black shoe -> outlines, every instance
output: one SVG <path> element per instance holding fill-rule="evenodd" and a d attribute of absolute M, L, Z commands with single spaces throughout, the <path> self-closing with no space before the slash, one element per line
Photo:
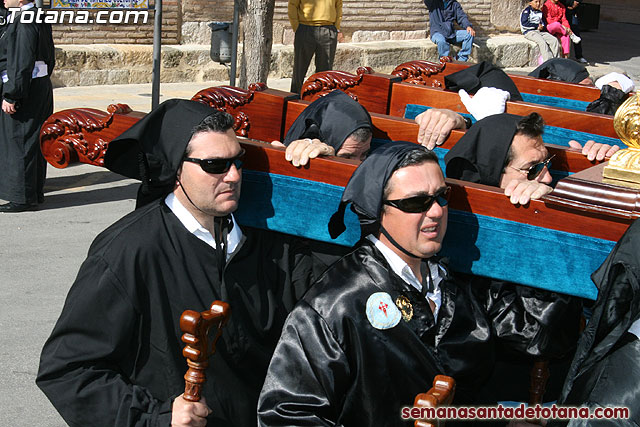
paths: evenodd
<path fill-rule="evenodd" d="M 44 203 L 45 197 L 44 199 L 44 195 L 38 195 L 37 199 L 37 203 L 40 204 Z"/>
<path fill-rule="evenodd" d="M 29 211 L 37 209 L 37 205 L 10 202 L 0 206 L 0 213 L 4 212 L 7 213 L 15 213 Z"/>

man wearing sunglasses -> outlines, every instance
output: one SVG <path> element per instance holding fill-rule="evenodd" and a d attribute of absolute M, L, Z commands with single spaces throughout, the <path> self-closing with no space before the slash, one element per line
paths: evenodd
<path fill-rule="evenodd" d="M 289 315 L 272 359 L 258 403 L 258 417 L 260 426 L 304 425 L 381 426 L 404 425 L 400 417 L 402 407 L 412 405 L 416 394 L 429 390 L 436 374 L 450 375 L 456 379 L 455 404 L 486 404 L 478 390 L 491 372 L 494 358 L 493 329 L 500 329 L 515 320 L 530 334 L 519 341 L 526 344 L 537 335 L 539 325 L 530 318 L 512 310 L 514 299 L 497 297 L 463 277 L 450 272 L 442 261 L 435 256 L 440 250 L 447 227 L 447 187 L 436 156 L 424 147 L 406 142 L 397 142 L 376 148 L 357 168 L 345 189 L 339 208 L 330 221 L 329 230 L 334 239 L 344 230 L 343 217 L 348 203 L 359 218 L 363 236 L 350 253 L 327 269 Z"/>
<path fill-rule="evenodd" d="M 470 129 L 445 156 L 447 177 L 502 188 L 514 205 L 529 203 L 530 199 L 538 199 L 552 191 L 552 177 L 549 171 L 553 161 L 543 143 L 542 136 L 545 123 L 539 114 L 533 113 L 524 117 L 507 114 L 493 115 L 477 122 Z M 505 376 L 515 379 L 514 384 L 526 384 L 533 357 L 555 361 L 552 369 L 556 371 L 547 384 L 547 398 L 558 394 L 568 367 L 568 361 L 577 341 L 582 302 L 577 298 L 525 286 L 493 280 L 491 285 L 493 289 L 511 288 L 527 302 L 521 306 L 533 315 L 540 314 L 541 321 L 547 326 L 547 348 L 531 348 L 524 354 L 514 355 L 501 353 L 496 363 L 497 369 L 491 382 L 502 382 Z M 519 259 L 505 260 L 505 266 L 516 266 Z M 525 387 L 520 393 L 518 400 L 527 399 Z"/>
<path fill-rule="evenodd" d="M 104 162 L 111 170 L 142 181 L 146 204 L 115 223 L 96 238 L 68 296 L 61 316 L 43 349 L 37 383 L 69 425 L 88 426 L 186 426 L 256 426 L 256 404 L 269 361 L 288 312 L 313 280 L 313 267 L 324 269 L 324 264 L 316 263 L 307 246 L 297 239 L 277 233 L 240 226 L 233 216 L 240 198 L 243 151 L 233 131 L 231 116 L 194 101 L 168 100 L 111 143 Z M 179 321 L 183 310 L 205 311 L 215 299 L 227 302 L 233 310 L 210 361 L 200 403 L 183 400 L 185 366 Z"/>
<path fill-rule="evenodd" d="M 526 204 L 532 199 L 538 199 L 552 191 L 551 183 L 552 179 L 549 168 L 553 159 L 548 153 L 542 139 L 544 124 L 542 117 L 535 112 L 525 117 L 503 114 L 493 115 L 477 122 L 456 144 L 445 156 L 447 177 L 499 187 L 503 189 L 513 204 Z"/>

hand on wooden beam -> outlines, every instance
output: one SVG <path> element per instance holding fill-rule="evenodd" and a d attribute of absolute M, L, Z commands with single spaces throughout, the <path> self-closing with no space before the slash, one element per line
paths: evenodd
<path fill-rule="evenodd" d="M 572 148 L 580 149 L 583 155 L 585 155 L 589 161 L 597 160 L 601 161 L 605 159 L 605 157 L 610 157 L 621 148 L 616 145 L 612 145 L 600 143 L 596 143 L 594 140 L 589 140 L 583 145 L 574 140 L 568 141 L 568 145 Z"/>
<path fill-rule="evenodd" d="M 291 162 L 295 167 L 304 166 L 308 163 L 310 159 L 320 156 L 328 156 L 335 155 L 335 149 L 317 139 L 304 138 L 306 139 L 303 139 L 292 141 L 286 148 L 285 156 L 286 160 Z M 277 147 L 286 147 L 279 141 L 272 141 L 272 146 Z"/>
<path fill-rule="evenodd" d="M 453 129 L 465 129 L 466 125 L 463 117 L 459 114 L 451 110 L 444 109 L 431 108 L 418 115 L 414 120 L 419 126 L 419 131 L 417 141 L 422 145 L 431 150 L 437 146 L 443 144 L 447 139 Z"/>
<path fill-rule="evenodd" d="M 531 200 L 539 199 L 553 190 L 553 188 L 541 182 L 535 180 L 519 179 L 513 179 L 506 185 L 504 192 L 505 195 L 510 198 L 510 202 L 515 205 L 525 205 Z"/>

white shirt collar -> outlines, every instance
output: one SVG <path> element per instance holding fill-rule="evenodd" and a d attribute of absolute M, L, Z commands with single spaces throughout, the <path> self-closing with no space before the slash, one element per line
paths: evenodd
<path fill-rule="evenodd" d="M 20 7 L 20 9 L 21 11 L 30 9 L 36 6 L 34 2 L 31 2 L 27 4 Z"/>
<path fill-rule="evenodd" d="M 188 231 L 215 249 L 216 247 L 215 239 L 208 230 L 201 225 L 197 220 L 181 203 L 176 197 L 174 193 L 170 193 L 165 199 L 165 203 L 176 216 Z M 242 238 L 242 232 L 233 215 L 231 216 L 233 223 L 233 227 L 227 238 L 227 259 L 237 248 Z"/>
<path fill-rule="evenodd" d="M 421 280 L 417 278 L 406 262 L 398 255 L 381 241 L 373 235 L 368 235 L 366 238 L 380 251 L 389 264 L 393 272 L 403 279 L 405 282 L 419 291 L 421 291 L 423 286 Z M 436 320 L 441 305 L 442 299 L 440 284 L 443 278 L 438 263 L 428 262 L 434 286 L 433 292 L 428 292 L 425 296 L 435 304 L 434 317 Z"/>
<path fill-rule="evenodd" d="M 638 319 L 631 325 L 628 331 L 629 332 L 640 338 L 640 319 Z"/>

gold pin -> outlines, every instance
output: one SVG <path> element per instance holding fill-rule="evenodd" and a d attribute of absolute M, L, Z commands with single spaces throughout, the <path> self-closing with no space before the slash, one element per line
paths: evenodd
<path fill-rule="evenodd" d="M 410 301 L 407 297 L 401 295 L 396 298 L 395 304 L 398 308 L 402 314 L 403 320 L 408 322 L 412 319 L 413 315 L 413 310 L 412 305 Z"/>

